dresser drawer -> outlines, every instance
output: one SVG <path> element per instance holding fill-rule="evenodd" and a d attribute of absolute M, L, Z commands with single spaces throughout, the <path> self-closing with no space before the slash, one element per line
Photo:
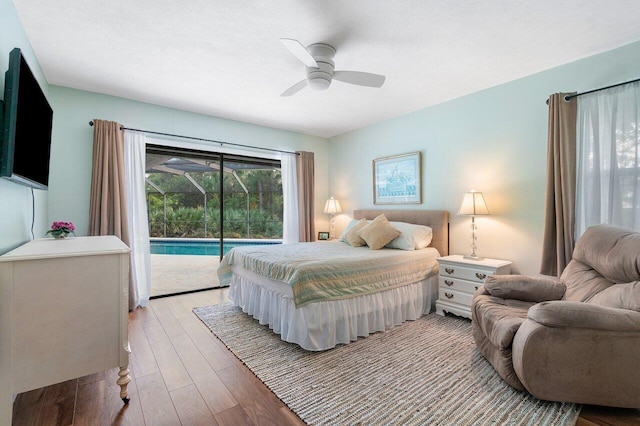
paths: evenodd
<path fill-rule="evenodd" d="M 473 294 L 477 290 L 481 283 L 462 280 L 458 278 L 451 277 L 447 277 L 439 276 L 439 288 L 447 291 L 452 290 L 467 293 Z"/>
<path fill-rule="evenodd" d="M 462 266 L 455 265 L 451 264 L 440 264 L 439 268 L 440 272 L 440 276 L 445 277 L 453 277 L 476 282 L 483 283 L 486 277 L 493 274 L 492 272 L 479 270 L 478 268 L 473 268 Z"/>
<path fill-rule="evenodd" d="M 471 306 L 471 303 L 473 298 L 473 294 L 460 292 L 460 291 L 446 289 L 441 287 L 439 290 L 439 300 L 446 301 L 452 303 L 463 305 L 467 307 Z"/>

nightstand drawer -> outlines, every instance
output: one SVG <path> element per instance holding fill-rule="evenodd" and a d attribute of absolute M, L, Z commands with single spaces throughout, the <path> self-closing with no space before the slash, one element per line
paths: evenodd
<path fill-rule="evenodd" d="M 455 265 L 451 264 L 440 264 L 439 268 L 440 270 L 440 276 L 445 277 L 453 277 L 476 282 L 483 283 L 486 277 L 493 274 L 488 271 L 482 271 L 477 268 L 473 268 L 462 266 Z"/>
<path fill-rule="evenodd" d="M 473 294 L 460 292 L 460 291 L 446 289 L 441 287 L 439 290 L 439 300 L 445 301 L 466 306 L 470 306 L 473 298 Z"/>
<path fill-rule="evenodd" d="M 451 290 L 455 290 L 461 292 L 472 294 L 477 290 L 481 283 L 476 282 L 472 282 L 452 277 L 440 276 L 439 279 L 439 288 L 447 291 Z"/>
<path fill-rule="evenodd" d="M 449 255 L 438 259 L 439 265 L 439 298 L 436 303 L 436 314 L 443 315 L 449 313 L 470 318 L 472 317 L 470 308 L 473 297 L 478 287 L 483 284 L 486 277 L 493 275 L 510 274 L 511 262 L 497 259 L 467 259 L 461 255 Z"/>

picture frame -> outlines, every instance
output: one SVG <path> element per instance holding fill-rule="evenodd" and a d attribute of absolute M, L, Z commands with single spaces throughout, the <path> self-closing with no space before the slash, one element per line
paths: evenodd
<path fill-rule="evenodd" d="M 330 233 L 328 232 L 318 232 L 318 240 L 320 241 L 329 240 Z"/>
<path fill-rule="evenodd" d="M 410 153 L 373 159 L 373 201 L 375 205 L 394 204 L 422 204 L 422 188 L 421 151 Z"/>

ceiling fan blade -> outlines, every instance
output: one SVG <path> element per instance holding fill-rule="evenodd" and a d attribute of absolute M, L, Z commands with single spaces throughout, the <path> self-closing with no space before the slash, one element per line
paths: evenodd
<path fill-rule="evenodd" d="M 371 73 L 354 71 L 335 71 L 333 75 L 333 79 L 348 83 L 357 85 L 370 87 L 374 87 L 378 88 L 382 86 L 385 81 L 385 76 Z"/>
<path fill-rule="evenodd" d="M 308 67 L 313 67 L 317 69 L 318 65 L 317 63 L 309 51 L 298 41 L 294 39 L 282 38 L 280 40 L 284 45 L 291 53 Z"/>
<path fill-rule="evenodd" d="M 290 96 L 295 94 L 308 85 L 306 78 L 297 83 L 292 86 L 286 90 L 279 96 L 284 97 Z"/>

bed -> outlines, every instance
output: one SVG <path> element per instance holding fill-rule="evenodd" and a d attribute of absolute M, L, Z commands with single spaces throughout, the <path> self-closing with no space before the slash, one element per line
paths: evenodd
<path fill-rule="evenodd" d="M 355 210 L 354 219 L 373 219 L 383 213 L 390 222 L 400 222 L 429 226 L 434 231 L 429 247 L 420 250 L 408 251 L 392 249 L 371 250 L 367 247 L 351 247 L 348 243 L 337 241 L 291 244 L 279 246 L 246 247 L 233 249 L 224 258 L 218 270 L 221 284 L 230 286 L 229 298 L 234 304 L 263 324 L 267 325 L 285 341 L 297 344 L 307 350 L 316 351 L 329 349 L 338 344 L 346 344 L 376 332 L 383 331 L 433 311 L 438 291 L 438 257 L 448 255 L 448 212 L 431 210 Z"/>

